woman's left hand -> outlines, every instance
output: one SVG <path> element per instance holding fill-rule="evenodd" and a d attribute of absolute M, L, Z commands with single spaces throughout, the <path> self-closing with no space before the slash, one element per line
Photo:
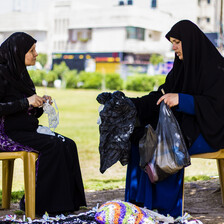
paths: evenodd
<path fill-rule="evenodd" d="M 169 107 L 173 107 L 179 104 L 179 95 L 176 93 L 169 93 L 167 94 L 166 94 L 159 98 L 158 102 L 157 100 L 157 105 L 159 105 L 164 99 L 164 103 L 166 103 Z"/>
<path fill-rule="evenodd" d="M 46 103 L 48 99 L 49 104 L 52 104 L 53 102 L 51 96 L 45 95 L 42 97 L 44 102 Z"/>

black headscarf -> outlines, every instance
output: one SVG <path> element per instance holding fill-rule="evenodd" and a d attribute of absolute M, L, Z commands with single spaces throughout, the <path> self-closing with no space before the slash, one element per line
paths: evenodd
<path fill-rule="evenodd" d="M 1 44 L 0 49 L 0 75 L 3 76 L 5 80 L 6 80 L 13 85 L 13 87 L 17 89 L 21 92 L 27 96 L 31 96 L 31 95 L 35 94 L 35 88 L 26 68 L 25 61 L 25 56 L 26 54 L 30 49 L 36 41 L 34 38 L 27 34 L 22 32 L 17 32 L 15 33 L 14 33 L 10 36 Z"/>
<path fill-rule="evenodd" d="M 220 53 L 201 30 L 193 23 L 187 20 L 182 20 L 174 25 L 166 35 L 166 37 L 169 41 L 171 37 L 178 39 L 182 42 L 183 60 L 180 60 L 176 54 L 175 57 L 173 68 L 167 76 L 166 81 L 163 87 L 166 93 L 184 93 L 194 95 L 196 117 L 184 114 L 181 121 L 184 132 L 188 139 L 194 139 L 200 132 L 209 144 L 216 149 L 224 147 L 224 91 L 223 93 L 224 85 L 224 60 Z"/>

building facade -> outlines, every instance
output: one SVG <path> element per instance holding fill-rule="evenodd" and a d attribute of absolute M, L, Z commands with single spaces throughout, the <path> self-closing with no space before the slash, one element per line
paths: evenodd
<path fill-rule="evenodd" d="M 67 65 L 72 69 L 92 71 L 94 70 L 107 73 L 110 72 L 117 72 L 126 75 L 130 73 L 139 72 L 145 73 L 149 71 L 149 60 L 151 55 L 155 53 L 164 56 L 165 60 L 169 62 L 174 55 L 171 51 L 171 44 L 165 39 L 165 35 L 174 23 L 182 19 L 189 19 L 194 22 L 205 32 L 212 34 L 218 34 L 220 31 L 220 25 L 221 0 L 111 0 L 8 0 L 0 10 L 0 41 L 2 41 L 13 32 L 18 31 L 23 31 L 28 33 L 38 40 L 37 49 L 40 53 L 47 53 L 49 57 L 47 68 L 52 67 L 52 63 L 59 63 L 66 60 Z M 221 43 L 212 36 L 214 42 L 217 46 Z M 162 72 L 166 73 L 166 67 Z"/>

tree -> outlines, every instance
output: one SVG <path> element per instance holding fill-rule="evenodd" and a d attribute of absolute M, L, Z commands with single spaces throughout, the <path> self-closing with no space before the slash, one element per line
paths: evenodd
<path fill-rule="evenodd" d="M 152 54 L 150 58 L 150 60 L 149 60 L 152 65 L 156 65 L 160 63 L 163 63 L 164 61 L 163 56 L 158 54 Z"/>
<path fill-rule="evenodd" d="M 66 74 L 69 70 L 69 68 L 64 61 L 59 64 L 54 64 L 53 69 L 53 70 L 57 75 L 58 78 L 63 79 L 64 74 Z"/>
<path fill-rule="evenodd" d="M 37 60 L 41 65 L 43 67 L 46 65 L 47 61 L 47 54 L 41 53 L 39 53 L 37 59 Z"/>

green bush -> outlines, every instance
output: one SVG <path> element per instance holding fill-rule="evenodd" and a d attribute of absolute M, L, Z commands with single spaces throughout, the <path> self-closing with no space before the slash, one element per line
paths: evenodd
<path fill-rule="evenodd" d="M 150 76 L 154 79 L 154 83 L 153 86 L 154 84 L 154 89 L 156 89 L 161 85 L 165 83 L 166 75 L 154 75 L 156 76 Z"/>
<path fill-rule="evenodd" d="M 163 63 L 164 61 L 163 56 L 158 54 L 152 54 L 150 58 L 150 63 L 154 65 L 156 65 L 160 63 Z"/>
<path fill-rule="evenodd" d="M 43 67 L 46 65 L 47 61 L 47 54 L 43 53 L 39 53 L 37 59 L 37 60 L 42 66 Z"/>
<path fill-rule="evenodd" d="M 66 88 L 75 88 L 77 87 L 78 77 L 77 70 L 70 70 L 68 71 L 64 74 L 62 78 L 63 86 Z"/>
<path fill-rule="evenodd" d="M 153 90 L 153 85 L 151 81 L 150 83 L 150 79 L 149 76 L 145 75 L 135 75 L 133 76 L 129 76 L 127 79 L 126 84 L 126 88 L 127 90 L 142 91 L 149 91 Z"/>
<path fill-rule="evenodd" d="M 78 76 L 78 84 L 80 88 L 89 89 L 101 89 L 102 85 L 102 83 L 103 77 L 101 73 L 95 72 L 87 72 L 81 71 Z"/>
<path fill-rule="evenodd" d="M 29 70 L 29 74 L 35 86 L 42 86 L 42 81 L 46 75 L 46 71 L 42 70 Z"/>
<path fill-rule="evenodd" d="M 58 76 L 56 72 L 54 71 L 50 71 L 44 75 L 44 80 L 46 80 L 48 84 L 49 87 L 53 87 L 54 86 L 54 82 L 57 78 L 58 80 Z"/>
<path fill-rule="evenodd" d="M 53 70 L 56 74 L 59 79 L 63 79 L 64 74 L 66 74 L 69 70 L 69 68 L 64 61 L 59 64 L 54 64 L 53 69 Z"/>
<path fill-rule="evenodd" d="M 106 74 L 105 76 L 105 80 L 106 88 L 112 90 L 122 90 L 123 88 L 123 80 L 120 76 L 120 74 L 119 74 L 113 73 L 115 74 Z"/>
<path fill-rule="evenodd" d="M 146 75 L 142 75 L 138 74 L 140 75 L 129 76 L 127 79 L 126 84 L 126 88 L 127 90 L 140 91 L 151 91 L 158 88 L 158 86 L 159 86 L 164 83 L 166 76 L 160 75 L 150 76 Z"/>

